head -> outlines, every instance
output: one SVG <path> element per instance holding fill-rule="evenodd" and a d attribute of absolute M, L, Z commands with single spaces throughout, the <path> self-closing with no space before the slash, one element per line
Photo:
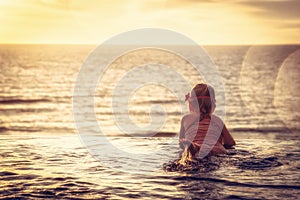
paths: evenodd
<path fill-rule="evenodd" d="M 191 112 L 198 112 L 203 116 L 212 114 L 214 111 L 216 106 L 215 93 L 213 87 L 207 84 L 205 84 L 201 83 L 203 84 L 198 84 L 192 89 L 189 99 L 188 97 L 189 107 Z"/>

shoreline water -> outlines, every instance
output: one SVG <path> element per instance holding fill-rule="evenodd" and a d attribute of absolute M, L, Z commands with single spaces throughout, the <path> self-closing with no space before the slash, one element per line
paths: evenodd
<path fill-rule="evenodd" d="M 255 138 L 237 139 L 237 147 L 231 155 L 212 158 L 210 162 L 218 167 L 207 172 L 191 171 L 187 168 L 183 171 L 172 172 L 164 171 L 163 165 L 177 158 L 176 148 L 169 138 L 159 137 L 154 141 L 162 147 L 155 154 L 151 154 L 153 165 L 145 162 L 143 167 L 135 166 L 142 173 L 136 173 L 125 171 L 127 165 L 131 165 L 131 160 L 120 155 L 118 159 L 106 157 L 95 159 L 85 148 L 77 135 L 44 135 L 31 133 L 27 135 L 2 135 L 0 147 L 1 166 L 0 181 L 0 192 L 2 199 L 15 198 L 27 199 L 44 198 L 54 199 L 59 198 L 71 199 L 76 198 L 81 199 L 114 198 L 118 199 L 135 197 L 140 198 L 162 198 L 166 199 L 179 198 L 196 198 L 217 199 L 247 198 L 252 199 L 255 193 L 257 199 L 296 199 L 300 192 L 300 174 L 298 168 L 300 161 L 298 144 L 300 140 L 286 140 L 265 138 L 261 139 Z M 115 138 L 110 139 L 124 141 L 127 146 L 137 145 L 146 138 Z M 142 148 L 151 148 L 149 145 Z"/>
<path fill-rule="evenodd" d="M 187 63 L 164 51 L 136 51 L 122 57 L 111 64 L 111 73 L 104 74 L 103 81 L 91 96 L 95 103 L 93 112 L 87 112 L 79 122 L 87 127 L 78 135 L 73 116 L 77 114 L 72 108 L 73 89 L 79 69 L 89 53 L 96 46 L 56 45 L 0 45 L 1 68 L 0 91 L 0 199 L 36 199 L 40 198 L 59 199 L 98 199 L 151 198 L 172 199 L 176 198 L 231 199 L 297 199 L 300 194 L 300 175 L 299 171 L 300 159 L 299 145 L 300 137 L 298 100 L 300 96 L 293 86 L 299 85 L 298 54 L 300 45 L 218 46 L 210 46 L 204 47 L 215 64 L 223 81 L 226 100 L 224 105 L 220 105 L 222 97 L 217 95 L 217 108 L 225 110 L 224 120 L 237 142 L 236 149 L 228 155 L 213 158 L 202 165 L 210 163 L 216 168 L 185 168 L 178 170 L 174 167 L 169 171 L 164 169 L 164 164 L 173 166 L 179 152 L 177 131 L 179 131 L 180 119 L 185 113 L 184 95 L 177 97 L 165 88 L 147 86 L 138 90 L 133 98 L 128 111 L 114 113 L 110 108 L 111 96 L 109 91 L 114 90 L 114 82 L 140 63 L 151 63 L 153 57 L 178 71 L 194 84 L 202 80 L 198 73 L 194 72 Z M 158 135 L 150 138 L 148 134 L 140 137 L 124 134 L 118 129 L 114 129 L 116 120 L 113 114 L 128 115 L 138 125 L 147 125 L 153 119 L 158 119 L 163 114 L 159 111 L 148 114 L 153 105 L 161 105 L 167 112 L 167 119 Z M 106 135 L 101 137 L 91 124 L 90 115 L 95 115 L 97 124 Z M 163 76 L 170 79 L 176 88 L 184 93 L 182 86 L 167 74 Z M 82 142 L 85 136 L 91 136 L 91 147 Z M 138 75 L 131 83 L 143 81 Z M 124 90 L 123 94 L 131 94 L 132 91 Z M 191 57 L 196 56 L 190 48 Z M 139 173 L 132 173 L 136 169 Z"/>

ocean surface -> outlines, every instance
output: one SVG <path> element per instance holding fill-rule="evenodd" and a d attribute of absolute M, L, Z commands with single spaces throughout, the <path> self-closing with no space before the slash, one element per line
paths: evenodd
<path fill-rule="evenodd" d="M 126 47 L 122 46 L 108 46 L 102 54 L 94 54 L 96 46 L 80 45 L 0 45 L 0 171 L 0 199 L 36 199 L 40 198 L 65 199 L 126 199 L 130 198 L 151 199 L 298 199 L 300 195 L 300 111 L 299 107 L 300 91 L 300 45 L 238 46 L 204 46 L 199 71 L 187 60 L 197 60 L 197 55 L 192 47 L 186 46 L 171 47 L 187 52 L 188 58 L 161 48 L 147 48 L 130 51 L 109 60 L 111 55 Z M 217 108 L 215 112 L 221 117 L 236 140 L 237 144 L 227 155 L 217 156 L 181 166 L 177 163 L 179 154 L 178 135 L 182 115 L 187 113 L 187 105 L 183 100 L 193 85 L 204 81 L 208 82 L 216 88 Z M 102 67 L 103 61 L 110 64 Z"/>

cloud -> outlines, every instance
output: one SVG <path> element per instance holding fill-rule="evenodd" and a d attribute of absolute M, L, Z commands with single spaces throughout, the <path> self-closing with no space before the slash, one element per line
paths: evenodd
<path fill-rule="evenodd" d="M 53 8 L 58 9 L 68 9 L 69 1 L 67 0 L 38 0 L 40 1 L 36 1 L 36 3 L 41 5 L 44 6 Z"/>
<path fill-rule="evenodd" d="M 287 23 L 283 23 L 283 24 L 278 27 L 280 28 L 282 28 L 287 29 L 285 28 L 292 29 L 300 29 L 300 22 L 285 22 Z"/>
<path fill-rule="evenodd" d="M 270 18 L 271 19 L 279 19 L 283 20 L 286 19 L 290 19 L 299 20 L 300 18 L 300 11 L 299 13 L 300 7 L 300 1 L 298 0 L 269 0 L 259 0 L 261 1 L 255 0 L 247 0 L 245 1 L 241 1 L 240 4 L 254 8 L 253 14 L 254 14 Z"/>
<path fill-rule="evenodd" d="M 253 15 L 266 17 L 272 19 L 300 19 L 300 0 L 226 0 L 228 1 L 220 0 L 168 0 L 165 4 L 171 7 L 183 7 L 188 6 L 201 7 L 202 4 L 208 4 L 234 6 L 239 6 L 243 9 L 250 11 Z"/>
<path fill-rule="evenodd" d="M 165 0 L 165 7 L 168 8 L 180 8 L 196 6 L 200 6 L 204 4 L 221 3 L 223 2 L 220 0 Z"/>
<path fill-rule="evenodd" d="M 160 27 L 169 29 L 189 35 L 202 44 L 247 44 L 260 40 L 256 43 L 299 43 L 299 28 L 300 18 L 298 10 L 300 4 L 300 0 L 252 0 L 154 0 L 150 1 L 144 0 L 121 0 L 112 2 L 111 0 L 89 0 L 88 3 L 84 1 L 54 0 L 30 0 L 24 1 L 20 0 L 0 1 L 0 7 L 1 11 L 0 16 L 0 22 L 3 28 L 0 33 L 1 42 L 7 43 L 11 42 L 60 43 L 97 43 L 117 33 L 143 27 Z"/>

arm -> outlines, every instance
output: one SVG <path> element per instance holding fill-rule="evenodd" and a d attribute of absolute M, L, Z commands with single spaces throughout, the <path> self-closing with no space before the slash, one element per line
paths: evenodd
<path fill-rule="evenodd" d="M 185 145 L 189 145 L 193 142 L 186 138 L 186 132 L 187 130 L 194 122 L 199 120 L 199 116 L 194 114 L 190 114 L 183 116 L 181 121 L 181 125 L 179 137 L 179 143 L 182 149 Z"/>
<path fill-rule="evenodd" d="M 232 136 L 229 132 L 228 129 L 227 129 L 225 124 L 224 124 L 222 132 L 222 144 L 223 144 L 225 148 L 230 148 L 235 145 L 236 145 L 236 143 Z"/>

